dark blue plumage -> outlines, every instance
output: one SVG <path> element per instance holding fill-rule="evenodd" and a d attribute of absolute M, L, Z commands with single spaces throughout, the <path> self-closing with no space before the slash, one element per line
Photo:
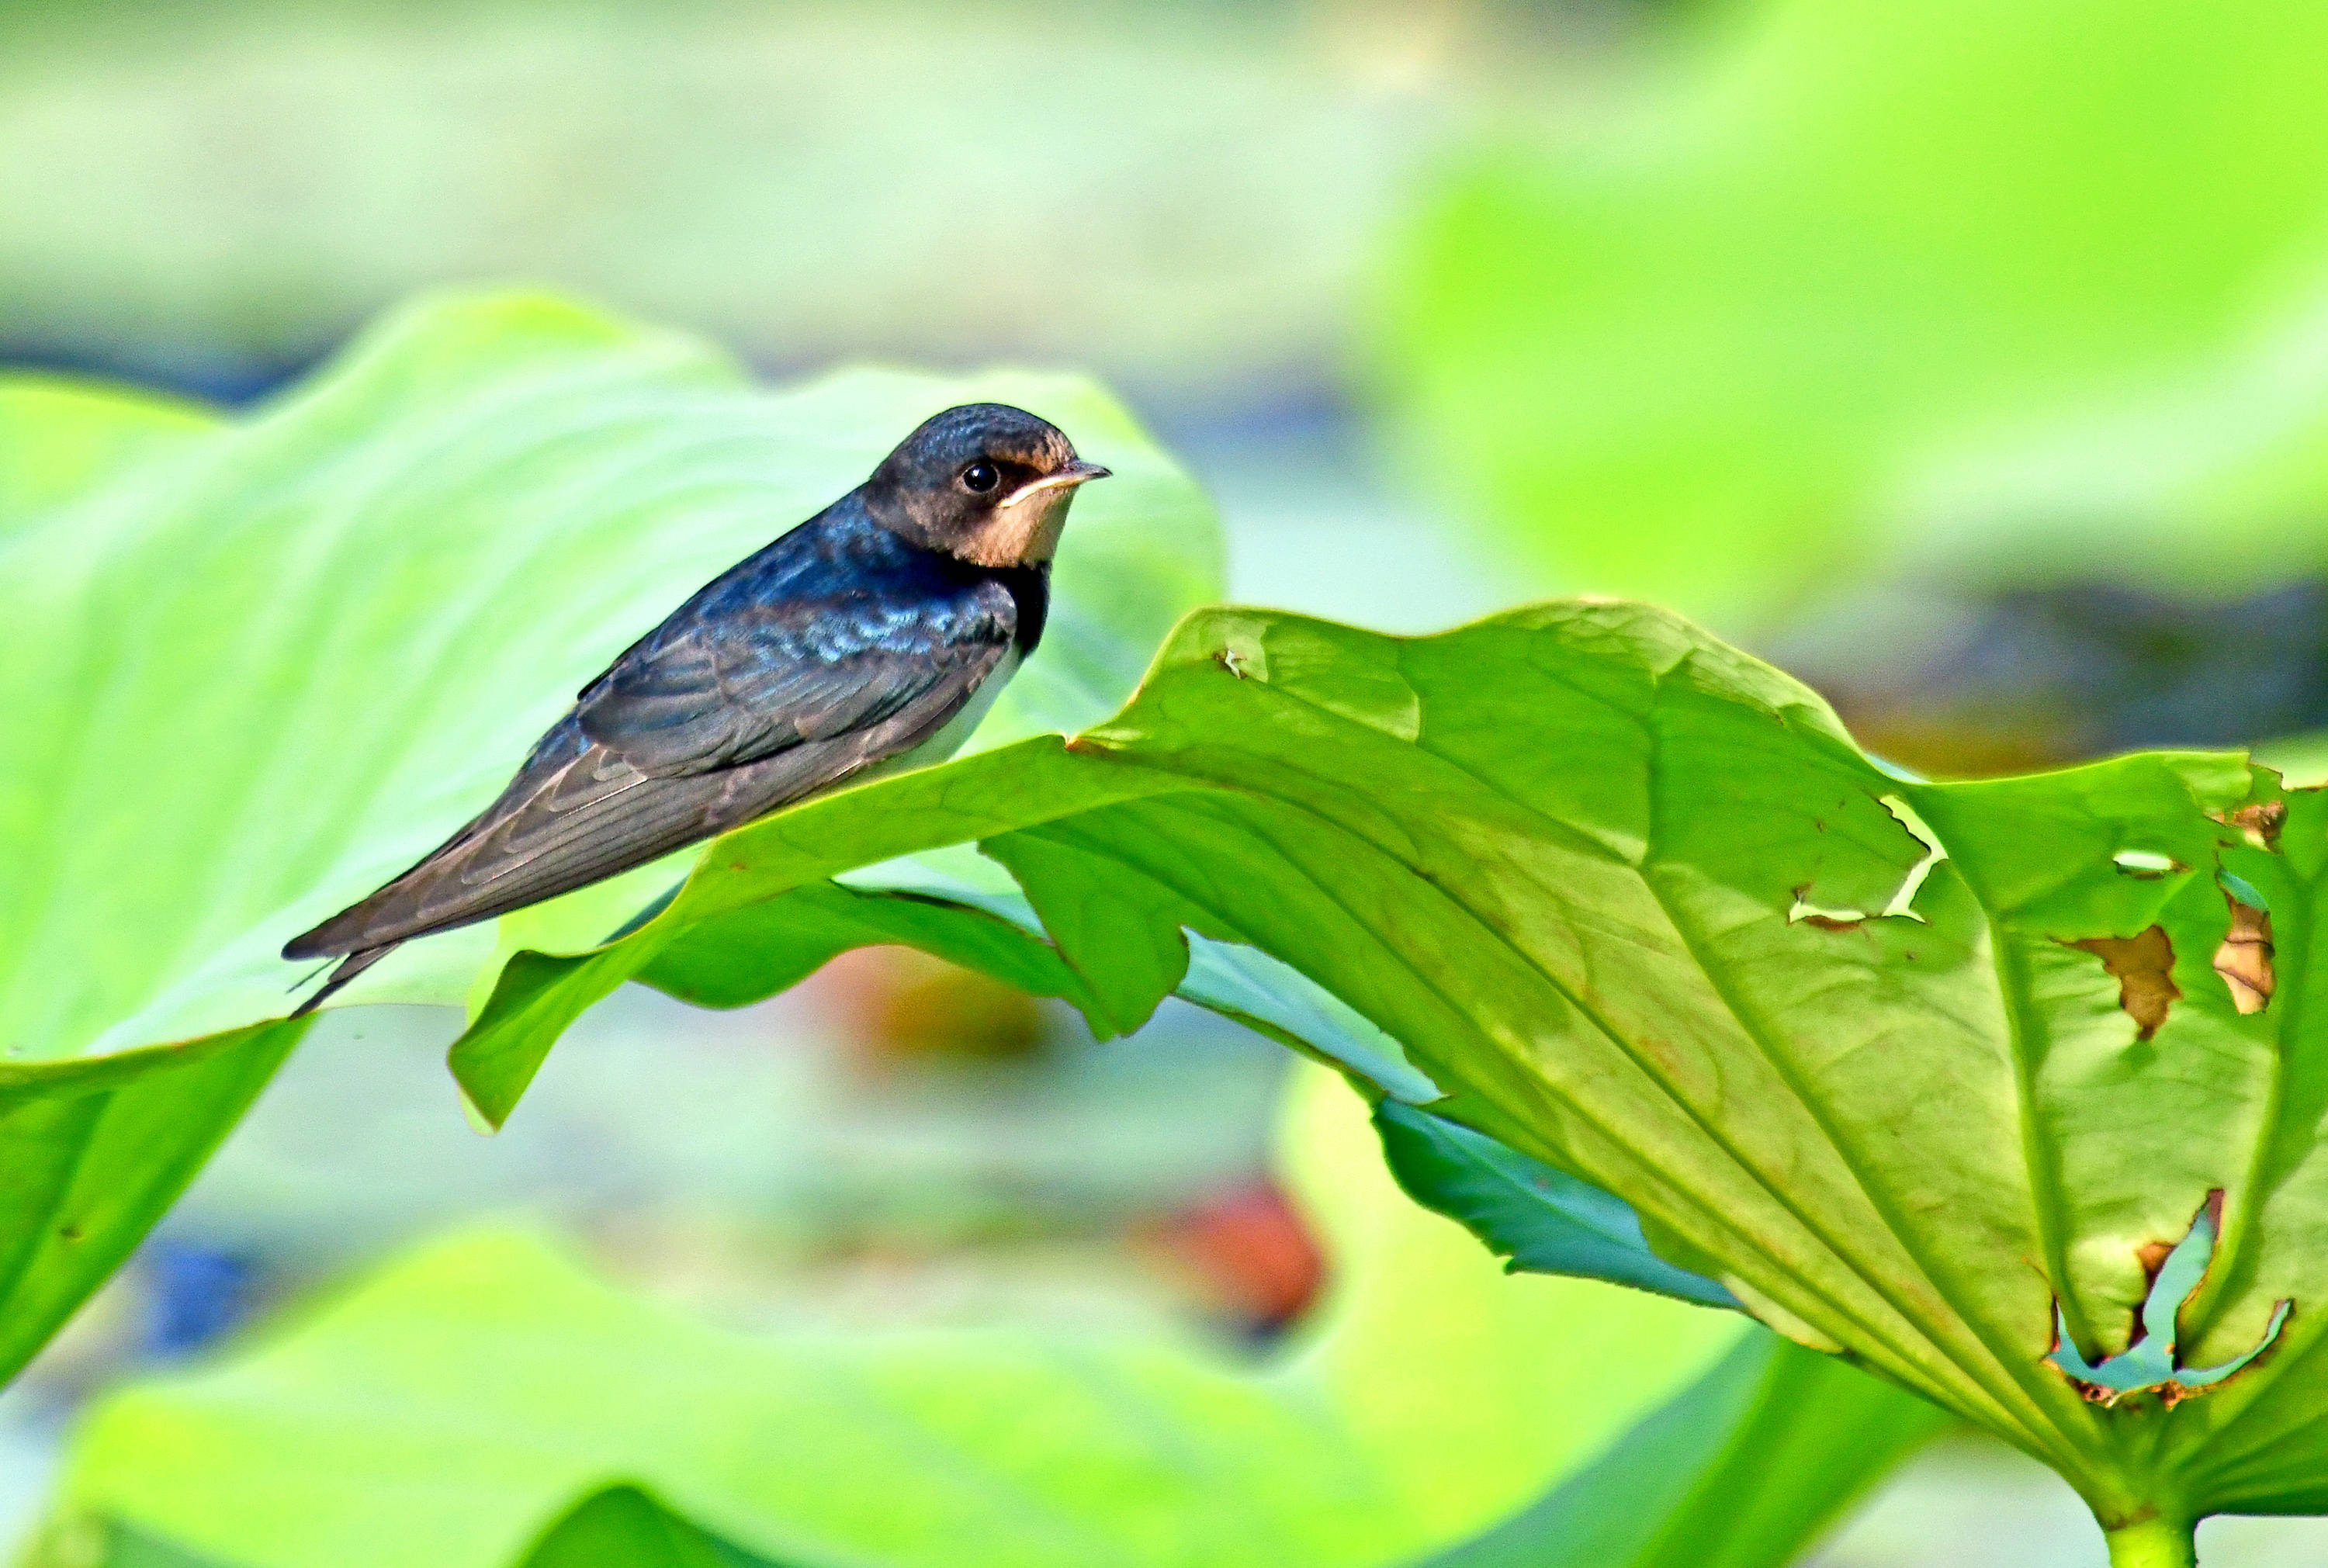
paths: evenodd
<path fill-rule="evenodd" d="M 539 741 L 503 794 L 427 858 L 374 894 L 286 945 L 286 958 L 344 957 L 309 1009 L 402 941 L 489 918 L 613 875 L 929 746 L 950 749 L 1001 682 L 1039 643 L 1047 610 L 1049 559 L 1075 486 L 1106 471 L 1079 461 L 1062 434 L 1033 416 L 998 405 L 972 405 L 942 413 L 911 435 L 863 486 L 708 584 L 582 690 L 573 709 Z"/>
<path fill-rule="evenodd" d="M 854 493 L 709 584 L 578 695 L 573 720 L 589 739 L 618 746 L 644 771 L 680 773 L 748 762 L 799 740 L 864 726 L 896 712 L 969 659 L 984 670 L 1006 648 L 1029 652 L 1039 637 L 1049 590 L 1045 568 L 985 568 L 910 545 L 873 520 Z"/>

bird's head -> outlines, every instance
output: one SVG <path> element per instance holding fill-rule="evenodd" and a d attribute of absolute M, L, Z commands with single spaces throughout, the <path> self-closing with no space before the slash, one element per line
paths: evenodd
<path fill-rule="evenodd" d="M 919 427 L 880 464 L 864 488 L 865 503 L 876 521 L 915 544 L 983 566 L 1003 568 L 1047 562 L 1054 554 L 1075 488 L 1110 471 L 1079 459 L 1065 434 L 1039 418 L 1012 407 L 991 403 L 959 406 L 936 415 Z"/>

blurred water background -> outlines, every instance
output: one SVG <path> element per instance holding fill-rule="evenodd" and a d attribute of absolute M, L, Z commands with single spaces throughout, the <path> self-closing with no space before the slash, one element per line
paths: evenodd
<path fill-rule="evenodd" d="M 1422 632 L 1536 596 L 1609 584 L 1494 525 L 1428 422 L 1386 427 L 1381 305 L 1405 229 L 1456 150 L 1517 127 L 1553 134 L 1614 114 L 1653 62 L 1747 25 L 1757 7 L 1656 0 L 1012 4 L 304 0 L 300 5 L 0 0 L 0 361 L 118 376 L 230 404 L 261 397 L 399 296 L 447 281 L 540 281 L 718 338 L 774 379 L 853 358 L 960 366 L 1000 359 L 1081 366 L 1106 378 L 1207 484 L 1227 521 L 1234 597 Z M 502 1136 L 472 1133 L 441 1065 L 456 1021 L 422 1009 L 332 1014 L 136 1263 L 0 1402 L 0 1541 L 27 1527 L 73 1409 L 136 1368 L 181 1358 L 399 1243 L 485 1211 L 548 1214 L 613 1269 L 736 1321 L 1198 1319 L 1234 1337 L 1265 1333 L 1300 1310 L 1324 1266 L 1267 1178 L 1264 1156 L 1282 1052 L 1211 1017 L 1174 1006 L 1135 1039 L 1094 1046 L 1070 1015 L 896 953 L 853 954 L 789 997 L 733 1015 L 699 1014 L 633 987 L 577 1026 Z M 2236 743 L 2328 726 L 2327 616 L 2317 568 L 2295 553 L 2272 580 L 2182 582 L 2005 571 L 1937 587 L 1852 568 L 1777 610 L 1714 622 L 1823 682 L 1874 745 L 1936 771 L 1988 771 L 2151 743 Z M 2089 1568 L 2102 1547 L 2080 1505 L 2047 1471 L 1970 1435 L 1945 1440 L 1883 1488 L 1817 1554 L 1826 1568 L 1929 1568 L 1978 1561 Z M 2328 1535 L 2311 1524 L 2220 1521 L 2201 1539 L 2222 1568 L 2320 1561 Z"/>

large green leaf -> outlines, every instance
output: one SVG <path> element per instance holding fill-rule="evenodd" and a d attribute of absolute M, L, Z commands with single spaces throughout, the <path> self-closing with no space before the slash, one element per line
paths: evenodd
<path fill-rule="evenodd" d="M 164 450 L 211 427 L 211 420 L 193 406 L 60 380 L 28 376 L 0 376 L 0 539 L 23 525 L 45 508 L 62 502 L 138 460 Z"/>
<path fill-rule="evenodd" d="M 1495 1528 L 1431 1560 L 1423 1568 L 1704 1568 L 1783 1560 L 1881 1470 L 1934 1432 L 1945 1419 L 1938 1410 L 1828 1357 L 1766 1333 L 1744 1340 L 1693 1386 L 1638 1424 L 1604 1455 Z M 1468 1128 L 1385 1096 L 1374 1112 L 1387 1165 L 1408 1195 L 1466 1225 L 1515 1271 L 1587 1275 L 1713 1305 L 1738 1305 L 1720 1285 L 1666 1263 L 1647 1247 L 1638 1218 L 1618 1199 Z"/>
<path fill-rule="evenodd" d="M 1119 474 L 1080 503 L 1060 561 L 1050 636 L 981 730 L 978 745 L 1099 718 L 1122 699 L 1176 615 L 1217 589 L 1220 543 L 1204 501 L 1102 392 L 1075 379 L 1002 372 L 954 380 L 859 371 L 769 393 L 706 347 L 540 297 L 425 302 L 378 326 L 308 382 L 246 419 L 219 426 L 174 405 L 33 381 L 0 387 L 0 620 L 11 634 L 0 679 L 10 749 L 0 791 L 0 1375 L 13 1370 L 165 1207 L 295 1037 L 282 941 L 413 860 L 491 795 L 582 681 L 707 578 L 847 490 L 920 418 L 953 401 L 997 397 L 1043 411 Z M 491 926 L 412 946 L 343 999 L 463 1002 L 502 939 Z M 509 923 L 540 939 L 596 940 L 678 877 L 677 867 L 594 888 Z"/>
<path fill-rule="evenodd" d="M 1478 1536 L 1430 1559 L 1419 1568 L 1731 1568 L 1788 1561 L 1872 1480 L 1945 1424 L 1942 1413 L 1841 1363 L 1768 1333 L 1745 1338 L 1695 1384 L 1632 1428 L 1603 1454 L 1511 1518 Z"/>
<path fill-rule="evenodd" d="M 2312 886 L 2328 865 L 2328 804 L 2229 755 L 2144 755 L 2037 777 L 1938 785 L 1900 779 L 1862 756 L 1813 693 L 1657 610 L 1591 602 L 1542 606 L 1432 639 L 1397 640 L 1276 613 L 1211 610 L 1183 624 L 1124 713 L 1066 742 L 1040 738 L 784 812 L 722 840 L 664 911 L 622 941 L 572 956 L 521 955 L 454 1053 L 480 1105 L 502 1110 L 559 1027 L 600 993 L 684 944 L 696 974 L 723 969 L 746 991 L 761 959 L 731 921 L 853 863 L 971 839 L 1016 872 L 1064 959 L 1127 1018 L 1174 980 L 1183 928 L 1206 953 L 1258 952 L 1345 1005 L 1381 1038 L 1371 1070 L 1336 1037 L 1303 1037 L 1378 1085 L 1627 1200 L 1666 1262 L 1717 1280 L 1767 1321 L 1809 1344 L 1840 1348 L 2054 1464 L 2113 1528 L 2220 1510 L 2302 1511 L 2328 1503 L 2328 1431 L 2316 1422 L 2328 1201 L 2312 1131 L 2323 1092 L 2308 1038 Z M 2136 1394 L 2076 1384 L 2051 1353 L 2057 1319 L 2092 1366 L 2126 1350 L 2155 1266 L 2220 1192 L 2220 1244 L 2182 1320 L 2176 1367 L 2217 1368 L 2277 1338 L 2255 1365 L 2191 1399 L 2196 1378 Z"/>
<path fill-rule="evenodd" d="M 1945 1422 L 1938 1409 L 1766 1332 L 1746 1338 L 1694 1383 L 1643 1418 L 1598 1458 L 1562 1478 L 1538 1499 L 1475 1537 L 1415 1563 L 1413 1568 L 1767 1568 L 1788 1562 L 1876 1478 Z M 703 1528 L 634 1483 L 617 1483 L 586 1495 L 548 1527 L 512 1568 L 788 1568 Z M 228 1568 L 114 1516 L 81 1514 L 58 1523 L 33 1554 L 27 1568 L 89 1564 L 93 1568 Z M 1643 1347 L 1646 1355 L 1669 1354 L 1671 1347 Z"/>
<path fill-rule="evenodd" d="M 1158 1329 L 828 1329 L 753 1338 L 717 1329 L 596 1282 L 539 1237 L 467 1232 L 392 1265 L 308 1319 L 215 1366 L 139 1384 L 102 1402 L 75 1442 L 55 1539 L 75 1539 L 88 1517 L 111 1517 L 249 1568 L 498 1568 L 521 1555 L 578 1495 L 626 1480 L 697 1523 L 682 1527 L 634 1495 L 557 1526 L 581 1538 L 673 1531 L 700 1556 L 696 1526 L 790 1568 L 821 1565 L 1354 1564 L 1394 1562 L 1492 1524 L 1551 1482 L 1574 1482 L 1640 1417 L 1677 1399 L 1697 1420 L 1702 1450 L 1745 1438 L 1756 1418 L 1784 1432 L 1847 1431 L 1871 1397 L 1896 1418 L 1884 1437 L 1812 1474 L 1770 1478 L 1771 1492 L 1805 1507 L 1734 1561 L 1776 1565 L 1927 1424 L 1908 1397 L 1841 1367 L 1833 1402 L 1756 1387 L 1758 1372 L 1824 1360 L 1721 1314 L 1577 1281 L 1509 1280 L 1457 1229 L 1406 1203 L 1376 1159 L 1360 1103 L 1320 1073 L 1288 1138 L 1297 1190 L 1323 1228 L 1336 1282 L 1321 1318 L 1291 1346 L 1258 1358 Z M 1703 1470 L 1697 1453 L 1637 1454 L 1621 1468 L 1647 1521 L 1657 1483 L 1682 1493 Z"/>
<path fill-rule="evenodd" d="M 40 1040 L 11 1029 L 0 1052 L 0 1378 L 22 1364 L 112 1269 L 181 1190 L 305 1028 L 278 1021 L 225 1032 L 205 1040 L 85 1060 L 38 1061 Z M 42 378 L 0 378 L 0 575 L 9 572 L 20 554 L 9 546 L 57 509 L 191 443 L 212 424 L 201 411 L 175 402 Z M 12 876 L 0 885 L 0 909 L 23 896 L 17 882 L 41 838 L 32 765 L 43 747 L 21 724 L 11 728 L 16 756 L 0 777 L 0 822 Z M 41 648 L 14 641 L 0 683 L 43 665 Z M 0 583 L 0 600 L 29 586 Z"/>
<path fill-rule="evenodd" d="M 2328 545 L 2328 380 L 2316 350 L 2328 214 L 2328 109 L 2314 67 L 2328 46 L 2328 10 L 2273 0 L 1978 0 L 1939 6 L 1769 0 L 1734 7 L 1627 96 L 1542 135 L 1514 132 L 1450 161 L 1401 246 L 1385 343 L 1389 392 L 1408 414 L 1417 467 L 1556 568 L 1563 587 L 1642 595 L 1739 625 L 1864 568 L 1995 566 L 2098 576 L 2145 570 L 2216 585 L 2274 581 Z"/>

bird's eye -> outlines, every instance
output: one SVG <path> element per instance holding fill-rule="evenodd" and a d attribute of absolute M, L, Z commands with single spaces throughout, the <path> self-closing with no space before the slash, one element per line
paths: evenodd
<path fill-rule="evenodd" d="M 965 468 L 961 475 L 961 482 L 965 488 L 976 493 L 987 493 L 995 490 L 1000 483 L 1001 474 L 993 464 L 980 460 Z"/>

